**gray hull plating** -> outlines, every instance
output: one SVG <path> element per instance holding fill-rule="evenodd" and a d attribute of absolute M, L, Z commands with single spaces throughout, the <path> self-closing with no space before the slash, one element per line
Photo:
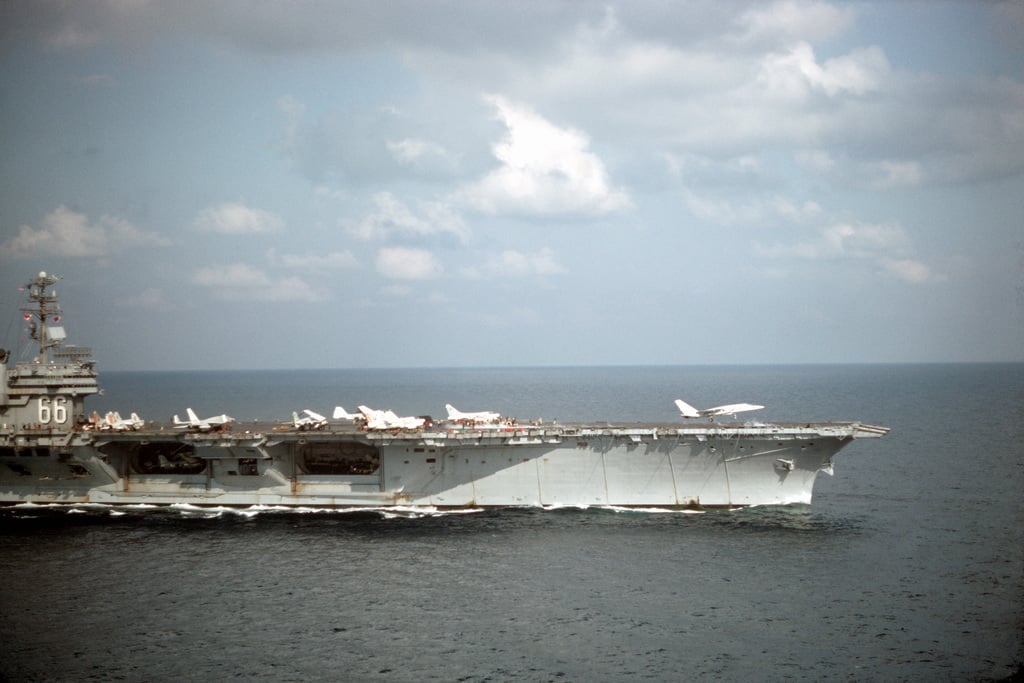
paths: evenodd
<path fill-rule="evenodd" d="M 354 430 L 227 433 L 209 435 L 138 432 L 110 434 L 83 432 L 64 438 L 36 437 L 34 446 L 0 452 L 0 503 L 191 504 L 195 505 L 349 507 L 423 506 L 440 507 L 528 506 L 730 507 L 756 505 L 810 504 L 815 476 L 831 469 L 832 456 L 853 439 L 882 436 L 886 429 L 853 423 L 794 425 L 748 423 L 726 426 L 621 428 L 576 426 L 518 429 L 514 431 L 461 429 L 404 433 L 377 433 Z"/>

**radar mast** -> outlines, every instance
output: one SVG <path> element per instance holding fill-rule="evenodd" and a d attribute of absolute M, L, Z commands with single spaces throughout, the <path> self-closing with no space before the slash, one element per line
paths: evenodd
<path fill-rule="evenodd" d="M 61 312 L 56 290 L 46 288 L 52 288 L 60 278 L 40 272 L 38 276 L 32 279 L 26 286 L 28 294 L 28 303 L 21 307 L 25 320 L 30 322 L 30 333 L 33 340 L 39 341 L 39 353 L 38 362 L 45 364 L 48 359 L 48 349 L 56 347 L 62 342 L 65 336 L 62 327 L 50 327 L 49 322 L 59 322 Z"/>

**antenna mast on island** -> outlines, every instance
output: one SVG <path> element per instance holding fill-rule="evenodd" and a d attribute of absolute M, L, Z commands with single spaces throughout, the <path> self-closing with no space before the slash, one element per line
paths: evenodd
<path fill-rule="evenodd" d="M 33 340 L 39 341 L 39 355 L 38 362 L 46 364 L 47 360 L 47 352 L 49 348 L 58 346 L 64 337 L 62 328 L 54 328 L 53 333 L 48 333 L 48 321 L 59 322 L 60 318 L 60 307 L 56 292 L 52 290 L 47 293 L 47 287 L 53 287 L 60 277 L 56 276 L 49 276 L 44 272 L 40 272 L 38 276 L 32 280 L 26 285 L 29 302 L 20 309 L 24 312 L 25 321 L 30 321 L 30 333 Z M 38 326 L 32 318 L 39 320 Z"/>

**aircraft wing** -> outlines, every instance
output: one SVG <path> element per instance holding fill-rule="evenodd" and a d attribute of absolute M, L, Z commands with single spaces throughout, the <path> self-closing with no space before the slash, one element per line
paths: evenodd
<path fill-rule="evenodd" d="M 741 412 L 763 409 L 765 406 L 746 403 L 737 403 L 718 406 L 704 410 L 702 413 L 706 415 L 730 415 Z"/>

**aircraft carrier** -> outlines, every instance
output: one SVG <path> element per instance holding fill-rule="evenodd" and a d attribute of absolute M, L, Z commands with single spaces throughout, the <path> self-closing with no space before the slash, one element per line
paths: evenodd
<path fill-rule="evenodd" d="M 226 415 L 206 419 L 192 414 L 169 427 L 148 426 L 142 418 L 89 414 L 85 399 L 99 392 L 98 376 L 90 349 L 68 344 L 54 287 L 59 278 L 43 273 L 26 284 L 27 301 L 20 310 L 39 355 L 10 365 L 10 352 L 0 349 L 0 367 L 4 380 L 0 395 L 0 504 L 67 504 L 327 507 L 344 508 L 535 506 L 598 506 L 658 508 L 730 508 L 757 505 L 810 504 L 817 474 L 831 471 L 833 455 L 856 438 L 881 438 L 889 429 L 856 422 L 780 423 L 717 421 L 712 412 L 702 410 L 695 421 L 687 403 L 678 424 L 622 425 L 599 424 L 521 425 L 515 421 L 474 414 L 433 424 L 371 410 L 331 421 L 313 412 L 286 425 L 246 423 L 243 429 Z M 748 410 L 760 407 L 740 404 L 719 408 Z"/>

